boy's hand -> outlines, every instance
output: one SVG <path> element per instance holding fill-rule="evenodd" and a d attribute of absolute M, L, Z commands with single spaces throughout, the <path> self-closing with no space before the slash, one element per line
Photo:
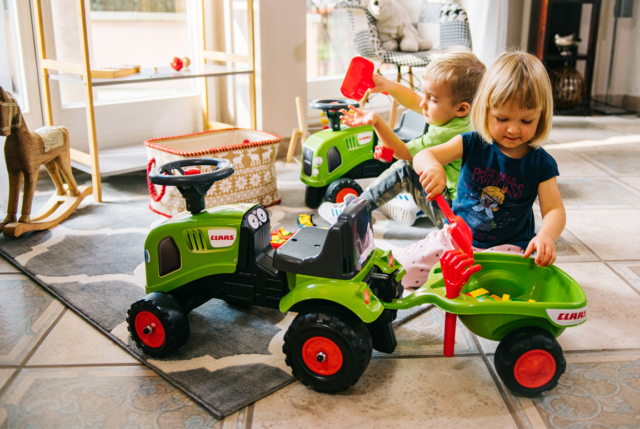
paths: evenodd
<path fill-rule="evenodd" d="M 536 250 L 537 251 L 537 255 L 534 262 L 540 267 L 545 267 L 553 264 L 556 260 L 555 241 L 549 236 L 545 234 L 537 234 L 530 242 L 522 257 L 527 258 Z"/>
<path fill-rule="evenodd" d="M 378 122 L 379 117 L 376 113 L 369 111 L 362 111 L 355 107 L 350 105 L 348 111 L 344 109 L 340 111 L 344 114 L 343 121 L 344 124 L 350 127 L 355 127 L 367 125 L 371 125 L 375 126 Z"/>
<path fill-rule="evenodd" d="M 427 169 L 420 174 L 420 182 L 424 188 L 427 195 L 427 200 L 430 201 L 434 199 L 438 195 L 442 193 L 446 185 L 446 175 L 443 167 L 439 165 Z"/>
<path fill-rule="evenodd" d="M 388 92 L 390 88 L 389 87 L 390 81 L 379 74 L 377 73 L 373 73 L 373 77 L 372 78 L 374 85 L 374 87 L 370 88 L 370 93 L 375 93 Z"/>

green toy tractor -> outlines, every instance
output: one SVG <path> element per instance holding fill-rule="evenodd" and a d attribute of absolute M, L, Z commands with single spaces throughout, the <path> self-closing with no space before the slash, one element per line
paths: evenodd
<path fill-rule="evenodd" d="M 303 146 L 303 159 L 300 180 L 306 185 L 305 198 L 305 205 L 311 208 L 317 208 L 323 200 L 334 202 L 343 202 L 344 197 L 348 194 L 360 195 L 363 190 L 355 179 L 376 177 L 392 164 L 373 159 L 374 150 L 378 143 L 378 138 L 372 126 L 349 128 L 340 124 L 341 109 L 348 109 L 349 105 L 359 106 L 356 101 L 340 99 L 313 100 L 310 107 L 322 110 L 329 121 L 329 129 L 321 131 L 308 137 Z"/>
<path fill-rule="evenodd" d="M 176 186 L 185 198 L 188 211 L 175 216 L 151 230 L 145 242 L 146 297 L 133 304 L 127 314 L 128 328 L 135 342 L 145 354 L 156 357 L 166 356 L 187 342 L 189 335 L 188 313 L 212 298 L 221 299 L 230 303 L 260 306 L 299 313 L 284 336 L 284 353 L 294 375 L 320 391 L 341 391 L 356 383 L 368 365 L 373 349 L 390 354 L 397 346 L 392 324 L 398 310 L 386 310 L 382 304 L 402 296 L 400 281 L 406 272 L 393 258 L 390 252 L 374 248 L 370 211 L 365 200 L 360 199 L 350 205 L 329 229 L 305 226 L 275 251 L 270 243 L 270 222 L 268 212 L 258 204 L 233 204 L 204 209 L 204 196 L 213 183 L 231 175 L 234 167 L 226 160 L 197 159 L 175 161 L 156 168 L 149 173 L 149 180 L 157 185 Z M 183 169 L 190 165 L 215 167 L 211 173 L 185 174 Z"/>

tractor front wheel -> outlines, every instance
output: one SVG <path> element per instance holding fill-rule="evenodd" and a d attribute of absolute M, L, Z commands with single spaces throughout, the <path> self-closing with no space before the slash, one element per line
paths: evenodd
<path fill-rule="evenodd" d="M 495 353 L 494 360 L 497 371 L 503 381 L 508 388 L 527 397 L 532 397 L 554 388 L 558 383 L 559 378 L 566 371 L 566 364 L 561 347 L 553 335 L 541 328 L 535 327 L 525 327 L 516 330 L 507 335 L 500 343 Z"/>
<path fill-rule="evenodd" d="M 326 190 L 325 199 L 332 203 L 340 203 L 344 202 L 344 198 L 349 194 L 353 194 L 357 196 L 361 195 L 363 191 L 360 185 L 353 179 L 341 178 L 331 183 Z"/>
<path fill-rule="evenodd" d="M 333 308 L 315 307 L 299 313 L 292 323 L 284 337 L 283 351 L 286 356 L 286 362 L 292 369 L 293 375 L 299 378 L 303 384 L 312 386 L 317 391 L 332 393 L 346 390 L 357 382 L 367 367 L 372 356 L 372 343 L 370 335 L 364 323 L 351 314 Z"/>
<path fill-rule="evenodd" d="M 319 207 L 325 195 L 327 188 L 326 186 L 320 187 L 312 187 L 307 184 L 305 192 L 305 205 L 310 208 L 314 209 Z"/>
<path fill-rule="evenodd" d="M 189 336 L 189 325 L 188 318 L 177 300 L 168 294 L 160 292 L 154 292 L 133 304 L 127 313 L 127 319 L 128 329 L 137 345 L 145 354 L 155 357 L 163 357 L 185 344 Z"/>

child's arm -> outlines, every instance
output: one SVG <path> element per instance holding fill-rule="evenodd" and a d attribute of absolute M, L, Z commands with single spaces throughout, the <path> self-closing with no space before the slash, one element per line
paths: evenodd
<path fill-rule="evenodd" d="M 537 253 L 535 263 L 541 267 L 545 267 L 553 264 L 556 258 L 555 243 L 560 236 L 566 224 L 566 212 L 559 191 L 556 176 L 538 185 L 539 203 L 543 219 L 542 226 L 539 232 L 530 242 L 523 256 L 527 259 L 536 249 Z"/>
<path fill-rule="evenodd" d="M 413 160 L 413 167 L 416 172 L 421 173 L 420 181 L 427 194 L 427 199 L 430 201 L 440 194 L 446 186 L 446 174 L 443 166 L 448 164 L 455 160 L 462 158 L 463 152 L 463 143 L 462 136 L 458 135 L 447 142 L 421 151 L 417 154 Z"/>
<path fill-rule="evenodd" d="M 375 113 L 370 111 L 363 111 L 353 106 L 349 106 L 350 111 L 343 109 L 342 112 L 344 114 L 343 123 L 350 127 L 355 127 L 372 124 L 383 146 L 387 147 L 393 150 L 393 156 L 398 159 L 403 160 L 412 160 L 413 158 L 409 152 L 404 142 L 398 138 L 388 125 Z"/>
<path fill-rule="evenodd" d="M 374 87 L 370 89 L 370 93 L 375 93 L 386 92 L 394 98 L 400 104 L 409 109 L 422 114 L 423 112 L 420 106 L 422 99 L 423 98 L 411 89 L 411 88 L 396 82 L 391 81 L 383 77 L 377 73 L 373 73 L 373 77 Z"/>

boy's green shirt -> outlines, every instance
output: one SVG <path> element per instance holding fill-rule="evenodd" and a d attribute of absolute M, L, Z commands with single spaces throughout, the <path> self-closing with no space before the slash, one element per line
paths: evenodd
<path fill-rule="evenodd" d="M 429 125 L 427 133 L 420 138 L 412 140 L 405 145 L 412 157 L 416 157 L 417 153 L 427 148 L 439 145 L 448 141 L 456 136 L 473 130 L 468 116 L 461 118 L 455 118 L 448 123 L 441 126 Z M 447 179 L 447 189 L 452 200 L 455 199 L 458 180 L 461 167 L 461 160 L 459 159 L 444 166 Z"/>

